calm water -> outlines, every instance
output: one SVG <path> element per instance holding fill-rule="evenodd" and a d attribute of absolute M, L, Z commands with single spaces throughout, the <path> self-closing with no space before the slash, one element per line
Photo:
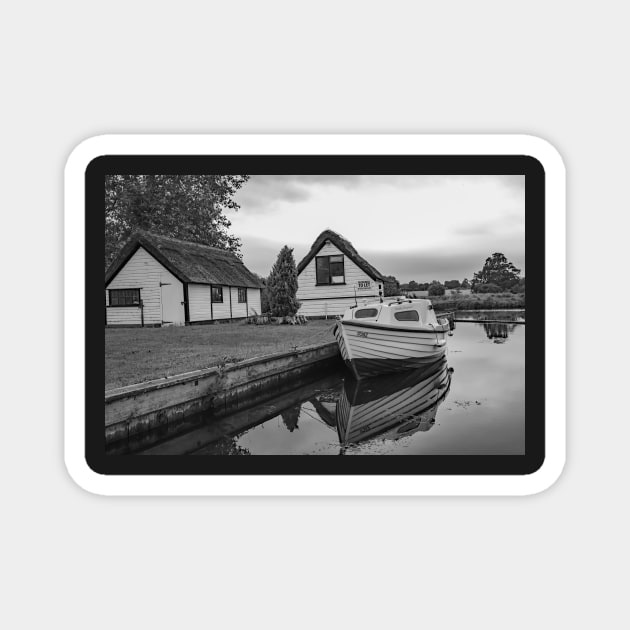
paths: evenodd
<path fill-rule="evenodd" d="M 525 324 L 509 323 L 460 323 L 448 341 L 448 349 L 445 361 L 415 372 L 357 382 L 345 368 L 250 410 L 239 412 L 218 422 L 214 421 L 184 437 L 151 450 L 158 453 L 192 452 L 199 455 L 226 454 L 465 454 L 524 454 L 524 386 Z"/>

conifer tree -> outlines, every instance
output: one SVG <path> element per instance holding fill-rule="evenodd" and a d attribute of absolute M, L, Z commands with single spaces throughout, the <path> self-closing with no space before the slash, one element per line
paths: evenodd
<path fill-rule="evenodd" d="M 268 278 L 267 285 L 270 315 L 274 317 L 294 317 L 300 306 L 300 302 L 296 299 L 296 295 L 298 287 L 297 275 L 297 269 L 293 254 L 293 250 L 285 245 L 280 252 Z"/>

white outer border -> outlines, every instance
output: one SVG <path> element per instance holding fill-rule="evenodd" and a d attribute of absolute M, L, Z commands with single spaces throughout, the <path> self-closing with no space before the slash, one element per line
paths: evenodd
<path fill-rule="evenodd" d="M 546 140 L 526 135 L 106 135 L 89 138 L 77 146 L 68 158 L 65 170 L 65 269 L 64 273 L 65 335 L 65 462 L 72 479 L 86 491 L 103 495 L 386 495 L 529 495 L 545 490 L 559 478 L 565 463 L 566 316 L 565 167 L 559 154 Z M 300 475 L 274 476 L 100 475 L 88 468 L 84 454 L 85 391 L 84 342 L 85 327 L 84 262 L 84 231 L 85 169 L 94 158 L 111 154 L 128 155 L 294 154 L 299 155 L 319 154 L 514 155 L 533 156 L 543 165 L 546 175 L 546 456 L 543 466 L 533 474 L 520 476 L 451 476 L 429 475 L 308 476 Z"/>

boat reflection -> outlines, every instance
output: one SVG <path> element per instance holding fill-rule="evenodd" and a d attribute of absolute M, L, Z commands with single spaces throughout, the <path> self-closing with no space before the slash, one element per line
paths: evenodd
<path fill-rule="evenodd" d="M 513 333 L 518 324 L 512 323 L 492 322 L 482 324 L 486 334 L 487 338 L 494 341 L 494 343 L 504 343 L 508 338 L 511 333 Z"/>
<path fill-rule="evenodd" d="M 436 362 L 420 369 L 405 373 L 361 380 L 347 379 L 336 406 L 337 431 L 341 447 L 345 447 L 377 437 L 381 440 L 395 440 L 419 431 L 427 431 L 433 426 L 438 407 L 447 395 L 451 380 L 451 371 L 444 356 Z"/>

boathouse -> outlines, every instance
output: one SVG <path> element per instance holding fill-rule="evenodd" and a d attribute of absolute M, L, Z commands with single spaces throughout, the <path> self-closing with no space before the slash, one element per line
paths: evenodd
<path fill-rule="evenodd" d="M 147 326 L 182 325 L 234 320 L 261 313 L 261 282 L 234 253 L 217 248 L 158 235 L 139 230 L 131 236 L 107 271 L 105 278 L 105 320 L 107 326 Z"/>
<path fill-rule="evenodd" d="M 326 230 L 317 237 L 308 253 L 298 265 L 298 285 L 297 298 L 301 304 L 298 314 L 308 317 L 324 317 L 340 315 L 349 307 L 364 300 L 378 299 L 384 295 L 385 277 L 362 257 L 348 240 L 332 230 Z"/>

